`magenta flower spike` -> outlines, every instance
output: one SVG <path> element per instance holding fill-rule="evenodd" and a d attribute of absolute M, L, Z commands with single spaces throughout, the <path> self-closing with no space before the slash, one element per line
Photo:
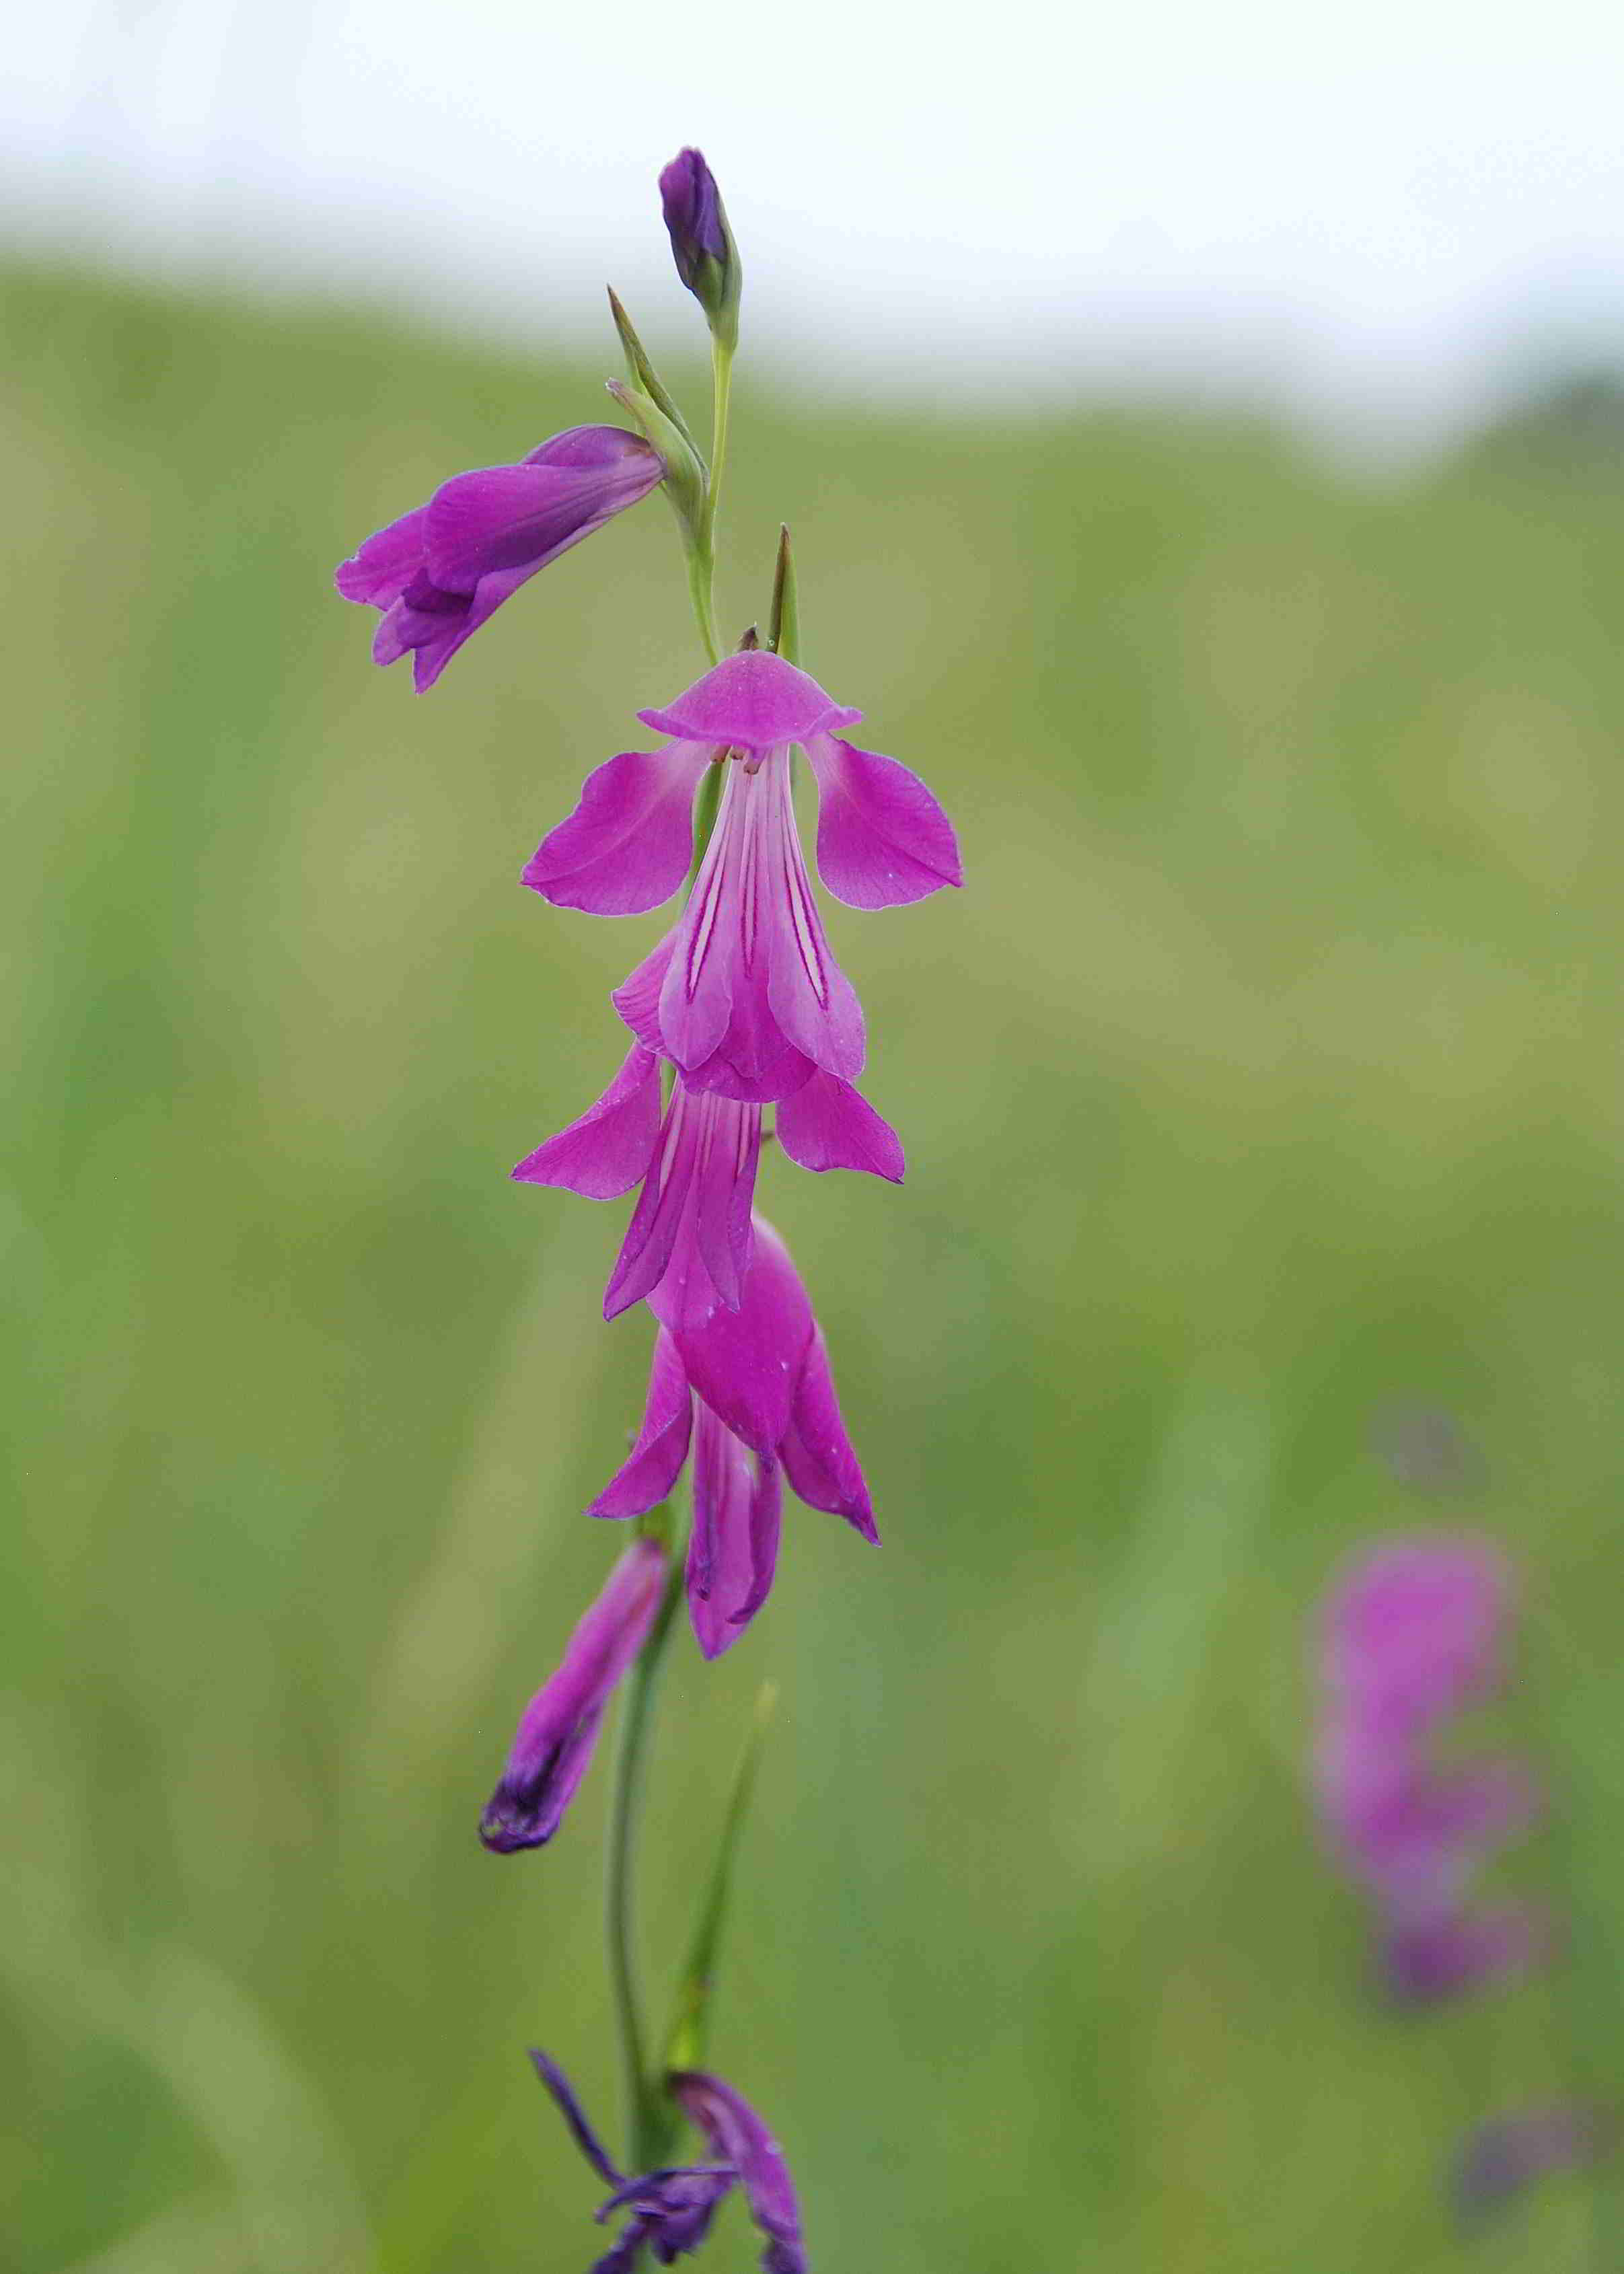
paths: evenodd
<path fill-rule="evenodd" d="M 612 2251 L 598 2260 L 590 2274 L 632 2274 L 646 2250 L 663 2266 L 697 2250 L 706 2239 L 718 2205 L 735 2187 L 742 2185 L 753 2219 L 768 2240 L 760 2262 L 763 2274 L 807 2274 L 797 2198 L 782 2152 L 763 2120 L 734 2089 L 705 2072 L 681 2072 L 669 2078 L 670 2090 L 713 2150 L 713 2163 L 664 2167 L 629 2180 L 618 2172 L 563 2072 L 545 2053 L 532 2048 L 530 2059 L 586 2160 L 612 2192 L 596 2214 L 600 2225 L 621 2210 L 632 2214 Z"/>
<path fill-rule="evenodd" d="M 952 827 L 924 783 L 892 758 L 859 749 L 837 733 L 862 715 L 836 704 L 813 680 L 777 656 L 760 650 L 726 658 L 665 710 L 639 712 L 643 722 L 673 738 L 657 751 L 620 753 L 590 775 L 576 809 L 548 835 L 523 874 L 524 882 L 555 904 L 603 915 L 645 914 L 673 896 L 688 874 L 694 794 L 708 764 L 727 764 L 715 830 L 682 917 L 614 997 L 622 1017 L 647 1047 L 676 1063 L 688 1086 L 756 1103 L 792 1097 L 818 1072 L 849 1084 L 864 1065 L 865 1028 L 855 994 L 830 952 L 801 852 L 791 795 L 790 750 L 802 747 L 819 782 L 818 868 L 834 896 L 863 910 L 909 903 L 963 879 Z"/>
<path fill-rule="evenodd" d="M 643 1186 L 605 1296 L 605 1316 L 612 1319 L 643 1298 L 668 1329 L 699 1327 L 720 1304 L 737 1311 L 752 1250 L 751 1210 L 761 1142 L 762 1109 L 676 1081 L 661 1121 L 659 1059 L 636 1042 L 607 1091 L 581 1118 L 518 1163 L 512 1174 L 519 1181 L 559 1186 L 593 1199 L 618 1198 L 640 1181 Z M 778 1133 L 790 1156 L 814 1169 L 851 1168 L 900 1181 L 905 1165 L 896 1133 L 850 1085 L 816 1073 L 778 1110 Z"/>
<path fill-rule="evenodd" d="M 1347 1868 L 1369 1891 L 1377 1908 L 1381 1968 L 1390 1995 L 1404 2005 L 1443 1999 L 1524 1969 L 1545 1952 L 1549 1935 L 1538 1912 L 1520 1905 L 1480 1911 L 1469 1900 L 1482 1863 L 1537 1812 L 1538 1793 L 1516 1765 L 1487 1760 L 1444 1769 L 1431 1759 L 1426 1743 L 1436 1730 L 1500 1683 L 1500 1643 L 1511 1586 L 1505 1560 L 1485 1541 L 1440 1539 L 1388 1542 L 1366 1555 L 1333 1588 L 1323 1614 L 1320 1647 L 1321 1721 L 1315 1749 L 1315 1789 L 1327 1834 Z"/>
<path fill-rule="evenodd" d="M 373 660 L 385 666 L 412 652 L 417 692 L 431 689 L 453 655 L 530 577 L 658 486 L 666 472 L 664 460 L 642 437 L 612 426 L 582 426 L 554 436 L 518 463 L 463 472 L 440 486 L 427 503 L 375 533 L 336 571 L 335 584 L 343 598 L 383 612 L 373 645 Z"/>
<path fill-rule="evenodd" d="M 502 1854 L 544 1845 L 553 1838 L 590 1763 L 608 1698 L 647 1638 L 660 1601 L 666 1565 L 665 1553 L 655 1540 L 639 1538 L 619 1560 L 599 1596 L 576 1625 L 558 1669 L 531 1700 L 520 1721 L 508 1760 L 481 1820 L 480 1837 L 487 1849 Z"/>
<path fill-rule="evenodd" d="M 781 1471 L 807 1505 L 841 1516 L 871 1544 L 878 1540 L 867 1486 L 842 1420 L 823 1339 L 793 1261 L 778 1233 L 758 1216 L 754 1223 L 754 1249 L 737 1312 L 722 1307 L 695 1329 L 661 1329 L 657 1339 L 643 1425 L 629 1457 L 590 1509 L 594 1516 L 621 1519 L 643 1513 L 671 1494 L 693 1448 L 695 1517 L 687 1574 L 690 1618 L 704 1656 L 713 1659 L 733 1645 L 767 1598 L 777 1566 Z"/>

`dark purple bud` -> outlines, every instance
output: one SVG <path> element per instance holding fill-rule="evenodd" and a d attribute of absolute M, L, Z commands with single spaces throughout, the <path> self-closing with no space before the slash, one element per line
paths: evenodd
<path fill-rule="evenodd" d="M 544 1845 L 553 1836 L 590 1762 L 608 1697 L 643 1645 L 658 1607 L 665 1574 L 665 1553 L 656 1540 L 639 1538 L 616 1563 L 603 1591 L 575 1628 L 559 1668 L 524 1710 L 507 1765 L 480 1823 L 480 1836 L 486 1848 L 500 1854 Z"/>
<path fill-rule="evenodd" d="M 686 147 L 663 170 L 658 180 L 665 219 L 680 280 L 704 308 L 713 335 L 729 351 L 736 344 L 738 308 L 741 286 L 741 267 L 715 178 L 700 151 Z"/>

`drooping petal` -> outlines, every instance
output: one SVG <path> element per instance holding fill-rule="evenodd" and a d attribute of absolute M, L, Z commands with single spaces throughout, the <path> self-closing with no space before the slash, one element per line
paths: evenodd
<path fill-rule="evenodd" d="M 640 711 L 638 718 L 658 731 L 678 737 L 756 752 L 793 742 L 802 742 L 819 730 L 832 731 L 858 722 L 862 713 L 838 706 L 811 677 L 766 650 L 735 653 L 715 666 L 663 711 Z"/>
<path fill-rule="evenodd" d="M 962 885 L 962 871 L 954 831 L 936 798 L 921 779 L 892 757 L 865 751 L 824 731 L 812 734 L 805 747 L 821 790 L 816 862 L 823 883 L 835 897 L 856 908 L 871 909 L 914 902 L 947 885 Z"/>
<path fill-rule="evenodd" d="M 752 1577 L 748 1594 L 731 1614 L 730 1623 L 740 1633 L 767 1600 L 776 1572 L 781 1530 L 782 1489 L 778 1465 L 756 1457 L 758 1474 L 749 1510 L 749 1530 Z"/>
<path fill-rule="evenodd" d="M 856 994 L 830 951 L 801 850 L 791 798 L 787 756 L 779 751 L 766 763 L 760 779 L 773 804 L 762 829 L 761 881 L 757 887 L 760 923 L 767 939 L 769 1005 L 786 1038 L 827 1072 L 849 1081 L 862 1071 L 866 1045 L 863 1015 Z"/>
<path fill-rule="evenodd" d="M 682 1359 L 670 1336 L 662 1329 L 656 1340 L 643 1419 L 639 1435 L 626 1463 L 590 1507 L 589 1514 L 605 1518 L 623 1518 L 645 1513 L 670 1494 L 687 1457 L 691 1421 L 691 1399 Z"/>
<path fill-rule="evenodd" d="M 372 534 L 335 572 L 335 583 L 341 595 L 350 601 L 387 609 L 394 605 L 422 568 L 427 507 L 418 508 Z"/>
<path fill-rule="evenodd" d="M 412 655 L 415 691 L 428 692 L 459 649 L 534 572 L 527 568 L 495 572 L 481 579 L 471 596 L 447 593 L 420 580 L 425 589 L 411 588 L 380 627 L 374 644 L 374 660 L 386 664 L 409 651 Z"/>
<path fill-rule="evenodd" d="M 776 1464 L 749 1451 L 702 1402 L 695 1428 L 693 1477 L 694 1520 L 686 1574 L 691 1622 L 702 1651 L 708 1660 L 719 1656 L 737 1639 L 770 1591 L 776 1567 L 781 1518 L 781 1492 Z"/>
<path fill-rule="evenodd" d="M 717 2155 L 736 2169 L 746 2193 L 754 2221 L 770 2242 L 761 2262 L 765 2274 L 806 2274 L 797 2195 L 781 2148 L 760 2117 L 734 2089 L 710 2073 L 689 2071 L 673 2074 L 671 2086 L 685 2113 L 710 2142 Z"/>
<path fill-rule="evenodd" d="M 728 764 L 715 828 L 677 930 L 659 999 L 658 1018 L 665 1048 L 685 1072 L 707 1060 L 726 1033 L 745 951 L 741 944 L 741 892 L 752 834 L 751 779 L 737 765 Z"/>
<path fill-rule="evenodd" d="M 759 1216 L 754 1221 L 754 1248 L 738 1311 L 720 1307 L 703 1327 L 674 1336 L 689 1383 L 715 1415 L 744 1442 L 764 1457 L 774 1457 L 789 1427 L 794 1397 L 814 1329 L 811 1305 L 781 1239 Z"/>
<path fill-rule="evenodd" d="M 607 760 L 587 777 L 577 808 L 549 833 L 523 870 L 522 881 L 554 904 L 603 915 L 642 915 L 669 899 L 686 879 L 693 848 L 693 794 L 710 756 L 705 746 L 679 742 L 655 753 L 626 752 Z"/>
<path fill-rule="evenodd" d="M 501 1854 L 545 1844 L 555 1833 L 591 1758 L 607 1698 L 645 1640 L 664 1589 L 665 1551 L 652 1540 L 636 1540 L 619 1560 L 600 1594 L 575 1628 L 558 1668 L 530 1701 L 521 1718 L 507 1764 L 482 1818 L 479 1834 L 486 1848 Z"/>
<path fill-rule="evenodd" d="M 659 1022 L 659 999 L 677 937 L 674 930 L 668 933 L 611 995 L 611 1002 L 622 1020 L 646 1049 L 668 1057 Z"/>
<path fill-rule="evenodd" d="M 808 1505 L 844 1517 L 867 1540 L 877 1545 L 878 1536 L 866 1481 L 843 1423 L 823 1337 L 816 1324 L 796 1388 L 791 1423 L 781 1442 L 781 1456 L 793 1491 Z"/>
<path fill-rule="evenodd" d="M 710 2165 L 663 2168 L 626 2182 L 595 2214 L 600 2224 L 620 2209 L 633 2209 L 635 2216 L 613 2252 L 598 2262 L 593 2274 L 619 2274 L 634 2265 L 645 2245 L 664 2266 L 699 2248 L 709 2233 L 717 2208 L 738 2181 L 731 2166 Z"/>
<path fill-rule="evenodd" d="M 695 1242 L 705 1269 L 725 1305 L 737 1310 L 753 1247 L 752 1212 L 760 1149 L 761 1107 L 731 1101 L 712 1094 L 705 1097 L 701 1151 L 695 1164 Z"/>
<path fill-rule="evenodd" d="M 663 1325 L 672 1329 L 700 1327 L 720 1303 L 737 1308 L 750 1246 L 750 1210 L 760 1147 L 761 1110 L 693 1091 L 679 1078 L 673 1089 L 666 1120 L 605 1294 L 605 1316 L 611 1319 L 645 1296 Z"/>
<path fill-rule="evenodd" d="M 635 2274 L 648 2237 L 646 2225 L 640 2220 L 629 2225 L 609 2250 L 595 2261 L 589 2274 Z"/>
<path fill-rule="evenodd" d="M 775 1120 L 777 1136 L 788 1157 L 815 1173 L 842 1169 L 868 1172 L 896 1183 L 902 1182 L 906 1168 L 903 1149 L 895 1132 L 851 1084 L 819 1069 L 801 1088 L 778 1102 Z"/>
<path fill-rule="evenodd" d="M 541 2049 L 530 2048 L 530 2058 L 542 2082 L 553 2097 L 572 2135 L 583 2155 L 611 2188 L 619 2188 L 624 2181 L 594 2129 L 565 2073 Z"/>
<path fill-rule="evenodd" d="M 510 1173 L 515 1179 L 568 1190 L 586 1198 L 602 1201 L 620 1197 L 648 1173 L 660 1127 L 659 1060 L 639 1043 L 634 1044 L 611 1085 L 584 1115 L 522 1160 Z"/>

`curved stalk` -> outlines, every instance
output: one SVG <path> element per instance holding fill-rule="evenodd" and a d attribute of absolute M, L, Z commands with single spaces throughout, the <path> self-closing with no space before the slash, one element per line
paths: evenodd
<path fill-rule="evenodd" d="M 683 1558 L 673 1552 L 665 1592 L 647 1639 L 628 1675 L 616 1749 L 605 1862 L 605 1928 L 613 2000 L 622 2065 L 629 2171 L 644 2172 L 658 2163 L 666 2126 L 663 2090 L 649 2069 L 634 1945 L 633 1896 L 636 1832 L 658 1681 L 682 1589 Z"/>
<path fill-rule="evenodd" d="M 664 2160 L 677 2127 L 660 2074 L 650 2073 L 638 1983 L 635 1946 L 634 1898 L 636 1832 L 658 1678 L 683 1586 L 683 1556 L 673 1551 L 665 1592 L 652 1628 L 628 1677 L 616 1747 L 605 1864 L 605 1930 L 613 2000 L 622 2067 L 629 2171 L 652 2170 Z M 732 350 L 715 343 L 713 347 L 713 430 L 710 475 L 699 528 L 688 553 L 689 591 L 702 640 L 711 666 L 721 660 L 714 616 L 714 531 L 728 434 Z M 717 764 L 708 770 L 695 811 L 695 846 L 689 889 L 715 826 L 723 768 Z M 644 1520 L 644 1527 L 673 1547 L 670 1518 L 663 1511 Z"/>

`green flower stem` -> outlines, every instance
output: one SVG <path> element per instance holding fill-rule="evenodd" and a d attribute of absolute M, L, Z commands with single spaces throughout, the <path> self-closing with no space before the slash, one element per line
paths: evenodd
<path fill-rule="evenodd" d="M 688 574 L 690 595 L 702 640 L 710 663 L 713 666 L 720 660 L 720 651 L 715 626 L 712 593 L 714 574 L 713 562 L 709 553 L 695 548 L 688 554 Z"/>
<path fill-rule="evenodd" d="M 612 1990 L 623 2073 L 629 2170 L 639 2172 L 654 2167 L 659 2159 L 668 2122 L 661 2082 L 650 2074 L 637 1978 L 632 1915 L 635 1838 L 646 1756 L 659 1675 L 683 1587 L 683 1557 L 673 1549 L 665 1521 L 670 1565 L 665 1587 L 651 1630 L 629 1674 L 620 1723 L 610 1810 L 605 1872 L 605 1927 Z"/>
<path fill-rule="evenodd" d="M 613 1999 L 622 2064 L 630 2171 L 641 2172 L 657 2167 L 665 2157 L 677 2125 L 664 2088 L 663 2073 L 650 2074 L 636 1970 L 633 1920 L 635 1836 L 658 1680 L 683 1587 L 683 1556 L 674 1551 L 669 1514 L 662 1511 L 643 1520 L 643 1530 L 662 1539 L 672 1557 L 666 1585 L 651 1630 L 629 1674 L 620 1721 L 609 1819 L 605 1875 L 605 1928 Z M 697 531 L 688 547 L 689 589 L 702 641 L 712 666 L 721 659 L 714 618 L 714 531 L 728 433 L 732 349 L 713 344 L 714 409 L 710 471 Z M 708 768 L 696 807 L 695 854 L 689 889 L 714 830 L 723 773 L 720 764 Z"/>
<path fill-rule="evenodd" d="M 701 546 L 708 561 L 713 561 L 715 528 L 728 438 L 733 350 L 713 341 L 712 352 L 713 379 L 713 419 L 710 475 L 701 521 Z"/>
<path fill-rule="evenodd" d="M 688 554 L 690 593 L 701 636 L 709 660 L 713 666 L 721 659 L 714 615 L 715 528 L 728 440 L 733 350 L 713 341 L 713 422 L 710 462 L 703 503 Z"/>

